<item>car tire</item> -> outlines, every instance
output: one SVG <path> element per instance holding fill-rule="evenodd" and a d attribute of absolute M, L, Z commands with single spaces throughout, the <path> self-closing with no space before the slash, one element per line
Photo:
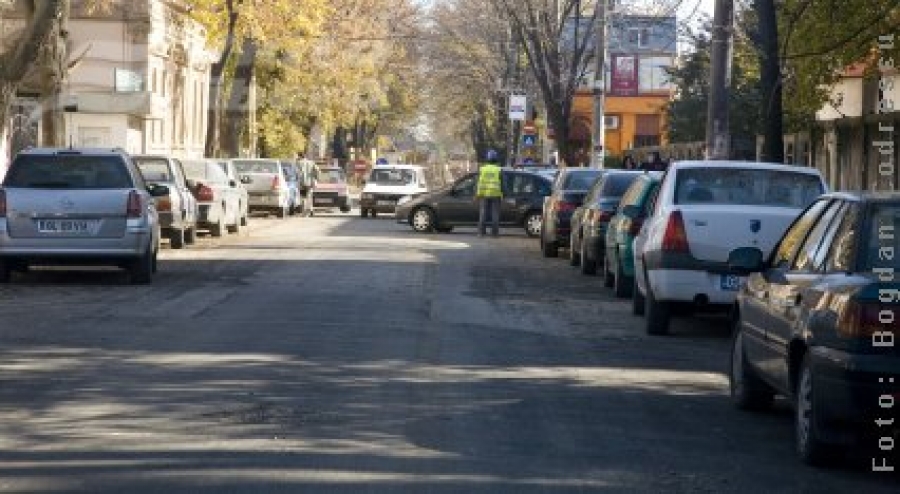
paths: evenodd
<path fill-rule="evenodd" d="M 541 247 L 542 253 L 545 258 L 553 258 L 558 257 L 558 245 L 554 242 L 546 242 L 542 233 L 541 240 Z"/>
<path fill-rule="evenodd" d="M 569 261 L 570 266 L 575 267 L 581 265 L 581 252 L 582 246 L 580 243 L 576 244 L 575 240 L 576 240 L 574 232 L 570 234 Z M 575 245 L 578 245 L 578 248 L 576 249 Z"/>
<path fill-rule="evenodd" d="M 227 229 L 228 233 L 236 234 L 240 233 L 241 225 L 240 219 L 236 219 L 235 223 L 232 225 L 227 226 Z"/>
<path fill-rule="evenodd" d="M 635 276 L 632 280 L 633 285 L 632 290 L 632 314 L 636 316 L 643 316 L 645 307 L 645 299 L 643 295 L 640 291 Z"/>
<path fill-rule="evenodd" d="M 541 235 L 542 229 L 542 214 L 535 211 L 533 211 L 526 214 L 524 220 L 524 227 L 526 235 L 533 238 Z"/>
<path fill-rule="evenodd" d="M 179 228 L 171 231 L 169 236 L 170 244 L 171 249 L 181 249 L 185 247 L 186 241 L 186 233 L 184 228 Z"/>
<path fill-rule="evenodd" d="M 240 220 L 241 226 L 248 226 L 248 219 L 249 211 L 241 205 L 239 211 L 242 211 Z"/>
<path fill-rule="evenodd" d="M 581 261 L 580 270 L 583 275 L 588 275 L 592 276 L 597 274 L 597 263 L 596 259 L 591 257 L 588 251 L 586 251 L 584 245 L 584 241 L 582 240 L 580 248 L 581 250 Z"/>
<path fill-rule="evenodd" d="M 744 335 L 740 328 L 739 315 L 733 323 L 733 329 L 731 359 L 729 378 L 731 400 L 735 407 L 744 410 L 763 410 L 769 407 L 774 399 L 774 391 L 758 377 L 746 361 L 746 354 L 743 344 Z"/>
<path fill-rule="evenodd" d="M 213 224 L 210 228 L 210 232 L 213 237 L 222 237 L 224 233 L 225 229 L 224 219 L 223 216 L 225 215 L 220 215 L 217 221 L 217 223 Z"/>
<path fill-rule="evenodd" d="M 364 208 L 360 210 L 360 216 L 363 218 L 367 218 L 368 216 L 368 210 Z"/>
<path fill-rule="evenodd" d="M 345 213 L 349 213 L 351 211 L 351 207 L 349 206 L 342 206 L 340 209 L 341 212 L 347 214 Z"/>
<path fill-rule="evenodd" d="M 604 287 L 609 288 L 613 288 L 615 282 L 613 274 L 610 270 L 608 257 L 604 255 L 603 270 L 603 281 Z"/>
<path fill-rule="evenodd" d="M 276 212 L 276 216 L 279 218 L 285 218 L 287 215 L 287 208 L 285 207 L 279 207 Z"/>
<path fill-rule="evenodd" d="M 12 276 L 12 267 L 8 261 L 4 260 L 0 260 L 0 283 L 10 283 Z"/>
<path fill-rule="evenodd" d="M 378 214 L 376 210 L 375 209 L 371 209 L 373 210 L 370 210 L 370 216 L 373 218 L 377 218 Z"/>
<path fill-rule="evenodd" d="M 196 225 L 186 229 L 184 239 L 187 244 L 195 244 L 197 240 L 197 231 Z"/>
<path fill-rule="evenodd" d="M 437 226 L 436 225 L 435 230 L 440 233 L 450 233 L 453 231 L 454 227 L 450 226 Z"/>
<path fill-rule="evenodd" d="M 131 283 L 134 284 L 148 284 L 152 281 L 153 267 L 154 266 L 155 250 L 148 246 L 146 252 L 140 257 L 131 262 L 128 269 Z"/>
<path fill-rule="evenodd" d="M 654 335 L 667 335 L 669 332 L 669 328 L 671 317 L 671 306 L 667 303 L 656 300 L 649 282 L 645 275 L 645 283 L 646 289 L 645 298 L 645 326 L 647 334 Z"/>
<path fill-rule="evenodd" d="M 614 287 L 613 285 L 614 295 L 618 298 L 627 298 L 632 295 L 633 281 L 625 275 L 621 263 L 617 260 L 621 257 L 617 255 L 615 264 Z"/>
<path fill-rule="evenodd" d="M 433 211 L 427 207 L 418 207 L 410 213 L 409 221 L 413 230 L 419 233 L 428 233 L 433 231 L 435 227 L 435 217 Z"/>
<path fill-rule="evenodd" d="M 814 398 L 815 380 L 809 354 L 803 357 L 799 372 L 794 401 L 795 409 L 795 445 L 798 456 L 806 464 L 816 466 L 825 465 L 831 462 L 835 452 L 833 447 L 822 441 L 816 426 L 818 403 Z"/>

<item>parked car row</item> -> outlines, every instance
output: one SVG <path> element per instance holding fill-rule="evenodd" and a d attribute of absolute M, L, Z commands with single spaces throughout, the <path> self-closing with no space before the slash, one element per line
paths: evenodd
<path fill-rule="evenodd" d="M 823 177 L 814 169 L 776 164 L 732 162 L 675 162 L 664 172 L 566 170 L 559 174 L 544 211 L 540 248 L 543 256 L 554 257 L 559 247 L 569 246 L 569 262 L 591 276 L 602 265 L 603 284 L 621 298 L 631 298 L 633 314 L 643 316 L 645 332 L 652 335 L 668 335 L 672 316 L 714 311 L 727 314 L 732 336 L 730 375 L 731 398 L 739 409 L 765 409 L 779 393 L 794 403 L 795 446 L 800 459 L 815 465 L 837 458 L 839 452 L 865 445 L 860 442 L 878 435 L 894 440 L 900 436 L 900 427 L 893 421 L 873 432 L 885 396 L 900 397 L 900 349 L 892 343 L 900 326 L 895 317 L 900 310 L 900 283 L 894 274 L 900 270 L 897 230 L 900 225 L 900 193 L 867 194 L 827 193 Z M 593 177 L 593 184 L 572 186 L 577 173 Z"/>
<path fill-rule="evenodd" d="M 8 282 L 13 271 L 27 271 L 31 265 L 114 265 L 126 269 L 135 283 L 149 283 L 156 268 L 161 239 L 166 238 L 174 250 L 196 242 L 197 230 L 206 230 L 214 237 L 222 237 L 226 232 L 237 233 L 248 224 L 250 212 L 258 210 L 273 212 L 280 217 L 297 212 L 312 212 L 318 168 L 302 162 L 256 159 L 219 160 L 215 159 L 180 160 L 169 156 L 130 155 L 120 149 L 30 149 L 20 152 L 13 160 L 0 188 L 0 282 Z M 336 207 L 348 208 L 346 184 L 341 175 L 329 170 L 323 197 L 332 198 Z"/>

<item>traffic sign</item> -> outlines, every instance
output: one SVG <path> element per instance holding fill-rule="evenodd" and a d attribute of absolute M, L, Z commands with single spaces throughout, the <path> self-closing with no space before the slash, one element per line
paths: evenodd
<path fill-rule="evenodd" d="M 522 133 L 528 135 L 536 135 L 537 133 L 537 129 L 533 121 L 529 121 L 524 124 L 522 129 Z"/>
<path fill-rule="evenodd" d="M 526 134 L 522 136 L 522 142 L 524 146 L 528 147 L 532 147 L 536 145 L 536 141 L 537 137 L 533 135 Z"/>

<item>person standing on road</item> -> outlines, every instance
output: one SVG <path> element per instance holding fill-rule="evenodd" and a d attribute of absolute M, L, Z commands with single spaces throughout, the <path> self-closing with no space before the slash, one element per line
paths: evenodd
<path fill-rule="evenodd" d="M 502 198 L 501 170 L 497 153 L 493 150 L 488 150 L 486 154 L 486 162 L 480 167 L 476 192 L 476 197 L 479 201 L 479 220 L 478 224 L 479 236 L 485 236 L 487 220 L 491 222 L 492 234 L 495 237 L 499 236 L 500 211 Z"/>

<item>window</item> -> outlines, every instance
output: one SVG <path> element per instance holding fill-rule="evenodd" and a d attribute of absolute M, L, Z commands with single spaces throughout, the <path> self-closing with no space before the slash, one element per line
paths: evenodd
<path fill-rule="evenodd" d="M 789 266 L 801 244 L 805 239 L 809 231 L 815 223 L 828 203 L 828 200 L 820 200 L 804 212 L 792 225 L 782 239 L 776 251 L 771 264 L 773 268 L 785 268 Z"/>
<path fill-rule="evenodd" d="M 602 195 L 607 198 L 622 197 L 638 176 L 638 174 L 632 173 L 609 173 L 604 179 Z"/>
<path fill-rule="evenodd" d="M 835 235 L 826 263 L 826 271 L 831 272 L 836 272 L 841 271 L 848 272 L 853 270 L 855 264 L 856 250 L 856 240 L 859 230 L 858 226 L 859 220 L 859 207 L 855 204 L 849 206 L 842 219 L 841 224 Z"/>
<path fill-rule="evenodd" d="M 135 158 L 134 161 L 146 181 L 153 182 L 173 182 L 174 178 L 169 167 L 167 160 L 160 158 Z"/>
<path fill-rule="evenodd" d="M 453 187 L 453 191 L 455 195 L 460 196 L 467 197 L 475 195 L 475 190 L 477 183 L 477 175 L 472 175 L 462 179 Z"/>
<path fill-rule="evenodd" d="M 673 61 L 671 57 L 655 57 L 640 57 L 638 65 L 639 92 L 649 92 L 668 91 L 673 89 L 673 85 L 668 74 L 667 69 L 673 65 Z"/>
<path fill-rule="evenodd" d="M 636 123 L 634 147 L 639 147 L 658 146 L 660 143 L 660 136 L 661 132 L 660 115 L 656 114 L 640 114 L 636 116 Z"/>
<path fill-rule="evenodd" d="M 16 158 L 10 168 L 4 183 L 5 187 L 52 189 L 124 189 L 133 187 L 130 175 L 122 159 L 115 156 L 88 156 L 84 155 L 72 156 L 26 156 Z"/>
<path fill-rule="evenodd" d="M 819 261 L 824 260 L 817 255 L 818 251 L 826 249 L 824 240 L 827 232 L 842 205 L 841 201 L 834 201 L 821 218 L 808 236 L 792 266 L 792 271 L 810 272 L 814 272 L 821 269 L 822 265 L 816 262 L 818 256 Z"/>
<path fill-rule="evenodd" d="M 565 176 L 563 188 L 566 190 L 579 190 L 588 191 L 602 172 L 599 170 L 591 169 L 589 170 L 583 170 L 569 171 Z"/>
<path fill-rule="evenodd" d="M 633 45 L 642 48 L 649 46 L 650 42 L 650 28 L 628 28 L 628 42 Z"/>
<path fill-rule="evenodd" d="M 678 171 L 677 175 L 675 204 L 713 203 L 718 204 L 781 207 L 801 209 L 809 204 L 823 192 L 823 186 L 819 177 L 813 174 L 788 171 L 741 168 L 716 168 L 711 166 L 702 168 L 691 168 Z"/>
<path fill-rule="evenodd" d="M 521 174 L 511 174 L 509 181 L 509 186 L 508 190 L 511 196 L 530 196 L 535 194 L 538 190 L 537 180 L 527 175 Z"/>
<path fill-rule="evenodd" d="M 605 129 L 610 130 L 615 130 L 619 128 L 619 115 L 604 115 L 604 125 Z"/>

